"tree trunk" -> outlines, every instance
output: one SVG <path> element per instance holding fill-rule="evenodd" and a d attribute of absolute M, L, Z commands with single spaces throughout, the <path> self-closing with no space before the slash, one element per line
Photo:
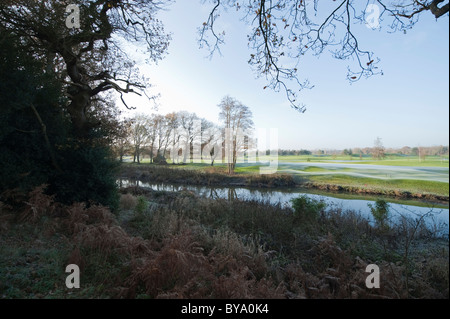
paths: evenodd
<path fill-rule="evenodd" d="M 188 141 L 185 145 L 185 150 L 183 156 L 183 162 L 185 165 L 187 161 L 188 151 L 190 154 L 190 144 Z"/>
<path fill-rule="evenodd" d="M 135 158 L 134 162 L 138 161 L 137 162 L 139 165 L 140 161 L 140 151 L 139 146 L 136 146 L 135 149 Z"/>
<path fill-rule="evenodd" d="M 67 108 L 72 121 L 75 135 L 81 137 L 87 136 L 89 129 L 87 118 L 85 113 L 89 105 L 92 94 L 92 90 L 90 86 L 83 82 L 82 72 L 78 64 L 78 60 L 70 50 L 64 47 L 61 53 L 66 64 L 68 74 L 73 83 L 68 89 L 68 95 L 71 101 Z"/>
<path fill-rule="evenodd" d="M 90 100 L 90 93 L 86 90 L 82 90 L 73 96 L 72 100 L 67 109 L 71 118 L 75 135 L 79 137 L 86 137 L 89 132 L 89 127 L 85 111 L 88 108 Z"/>
<path fill-rule="evenodd" d="M 47 135 L 46 126 L 42 120 L 38 112 L 32 103 L 30 106 L 32 109 L 41 126 L 42 131 L 46 145 L 48 149 L 51 160 L 54 167 L 58 172 L 62 172 L 62 171 L 58 164 L 56 160 L 56 158 Z"/>

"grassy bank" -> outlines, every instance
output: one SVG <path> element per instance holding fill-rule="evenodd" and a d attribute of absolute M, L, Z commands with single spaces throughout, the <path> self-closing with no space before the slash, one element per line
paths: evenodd
<path fill-rule="evenodd" d="M 0 245 L 0 297 L 5 298 L 290 298 L 448 298 L 448 240 L 437 238 L 421 223 L 405 219 L 401 224 L 379 227 L 371 225 L 357 214 L 335 210 L 325 214 L 320 209 L 311 214 L 310 205 L 298 210 L 260 202 L 215 200 L 200 198 L 189 192 L 169 193 L 130 188 L 121 190 L 120 210 L 113 214 L 103 207 L 78 204 L 67 206 L 54 202 L 52 198 L 38 190 L 28 196 L 2 197 Z M 81 288 L 73 290 L 66 289 L 64 266 L 73 263 L 81 267 Z M 366 265 L 376 263 L 382 272 L 380 289 L 368 289 L 365 285 Z"/>
<path fill-rule="evenodd" d="M 138 164 L 124 163 L 121 169 L 121 177 L 130 178 L 157 183 L 174 183 L 192 185 L 227 186 L 262 187 L 297 187 L 316 188 L 321 190 L 387 196 L 406 199 L 411 198 L 432 200 L 448 202 L 449 198 L 449 190 L 448 183 L 441 182 L 404 179 L 379 179 L 337 174 L 320 174 L 314 175 L 314 173 L 323 173 L 325 169 L 318 167 L 307 167 L 309 175 L 281 173 L 263 175 L 259 174 L 259 165 L 243 165 L 236 168 L 234 175 L 227 175 L 225 166 L 220 164 L 213 167 L 203 164 L 169 165 Z"/>
<path fill-rule="evenodd" d="M 173 183 L 187 185 L 231 186 L 264 187 L 292 187 L 297 184 L 292 175 L 288 174 L 281 174 L 263 175 L 257 174 L 239 173 L 232 175 L 227 175 L 225 166 L 215 166 L 213 167 L 200 164 L 174 165 L 135 164 L 122 164 L 119 176 L 123 178 L 129 178 L 156 183 Z"/>
<path fill-rule="evenodd" d="M 374 194 L 404 198 L 413 198 L 448 201 L 449 193 L 449 184 L 441 182 L 425 181 L 403 179 L 399 180 L 386 180 L 358 177 L 343 175 L 318 175 L 307 177 L 308 181 L 304 183 L 304 186 L 326 190 L 335 190 L 356 193 Z"/>

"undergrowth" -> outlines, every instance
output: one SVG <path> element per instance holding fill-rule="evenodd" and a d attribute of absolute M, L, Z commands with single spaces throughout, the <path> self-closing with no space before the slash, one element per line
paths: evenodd
<path fill-rule="evenodd" d="M 173 193 L 156 192 L 137 188 L 122 189 L 120 211 L 114 215 L 104 206 L 75 203 L 69 206 L 56 202 L 54 197 L 44 194 L 44 185 L 27 194 L 11 191 L 0 195 L 0 297 L 5 298 L 267 298 L 448 298 L 448 240 L 438 239 L 427 233 L 415 233 L 416 237 L 409 241 L 407 261 L 404 257 L 402 229 L 393 227 L 382 231 L 354 212 L 320 211 L 314 219 L 299 218 L 292 208 L 253 201 L 230 201 L 201 198 L 187 192 Z M 81 271 L 81 289 L 65 288 L 65 267 L 69 264 L 77 264 Z M 366 266 L 372 263 L 378 264 L 381 274 L 379 290 L 365 287 Z"/>

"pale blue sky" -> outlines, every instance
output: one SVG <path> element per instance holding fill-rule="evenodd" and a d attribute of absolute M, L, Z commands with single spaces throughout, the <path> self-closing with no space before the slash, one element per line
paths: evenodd
<path fill-rule="evenodd" d="M 346 79 L 347 66 L 350 62 L 333 59 L 328 53 L 317 58 L 307 56 L 300 66 L 302 78 L 308 78 L 315 88 L 302 91 L 300 99 L 308 109 L 303 115 L 290 107 L 283 92 L 277 93 L 263 88 L 267 83 L 262 79 L 257 79 L 247 62 L 251 53 L 247 46 L 247 26 L 239 20 L 232 10 L 218 22 L 226 32 L 225 45 L 221 48 L 222 56 L 217 54 L 211 59 L 207 58 L 209 52 L 199 49 L 197 29 L 207 18 L 211 5 L 203 5 L 197 0 L 180 0 L 159 15 L 167 31 L 173 34 L 167 57 L 156 65 L 141 65 L 141 71 L 150 78 L 153 85 L 152 93 L 160 93 L 159 112 L 164 114 L 173 111 L 186 110 L 218 123 L 218 105 L 223 96 L 230 95 L 241 101 L 252 110 L 256 128 L 277 128 L 279 132 L 279 147 L 285 149 L 337 149 L 373 146 L 375 138 L 380 137 L 386 147 L 449 145 L 449 18 L 445 16 L 436 21 L 429 12 L 424 13 L 415 27 L 406 34 L 400 33 L 388 34 L 386 25 L 381 31 L 360 27 L 360 46 L 374 52 L 381 60 L 379 66 L 384 72 L 384 76 L 375 76 L 350 85 Z M 144 100 L 128 99 L 139 112 L 152 112 L 150 104 Z"/>

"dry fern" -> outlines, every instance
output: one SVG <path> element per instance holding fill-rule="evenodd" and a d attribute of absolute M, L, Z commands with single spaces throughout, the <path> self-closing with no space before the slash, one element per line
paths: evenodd
<path fill-rule="evenodd" d="M 19 216 L 19 222 L 36 222 L 44 215 L 51 215 L 53 211 L 54 207 L 53 205 L 54 201 L 54 196 L 47 195 L 44 192 L 48 185 L 44 184 L 37 187 L 31 191 L 28 195 L 29 196 L 28 200 L 23 202 L 27 205 L 22 211 Z"/>

